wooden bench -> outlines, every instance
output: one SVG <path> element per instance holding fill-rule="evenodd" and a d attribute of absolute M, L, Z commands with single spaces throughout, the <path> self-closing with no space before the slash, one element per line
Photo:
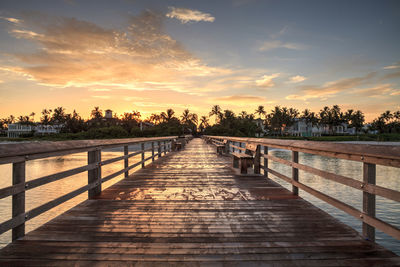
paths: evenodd
<path fill-rule="evenodd" d="M 182 150 L 182 143 L 180 142 L 175 142 L 175 149 L 173 150 L 178 151 Z"/>
<path fill-rule="evenodd" d="M 217 152 L 219 155 L 222 155 L 226 147 L 228 141 L 226 139 L 225 141 L 224 139 L 223 144 L 216 144 Z"/>
<path fill-rule="evenodd" d="M 254 172 L 254 173 L 258 174 L 260 168 L 259 164 L 260 150 L 260 146 L 253 144 L 246 144 L 245 151 L 245 153 L 239 153 L 233 152 L 231 153 L 233 157 L 233 167 L 236 168 L 240 168 L 240 173 L 243 174 L 247 174 L 247 170 L 249 166 L 250 168 L 253 164 L 255 165 Z M 256 157 L 256 160 L 253 159 Z"/>

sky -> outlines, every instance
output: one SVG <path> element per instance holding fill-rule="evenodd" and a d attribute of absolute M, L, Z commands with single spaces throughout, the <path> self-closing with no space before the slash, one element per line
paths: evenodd
<path fill-rule="evenodd" d="M 63 0 L 34 1 L 0 0 L 0 117 L 27 115 L 34 111 L 38 120 L 41 110 L 63 106 L 69 114 L 75 109 L 86 119 L 94 106 L 112 110 L 118 114 L 138 109 L 144 118 L 172 107 L 178 115 L 186 108 L 200 115 L 208 115 L 212 106 L 218 104 L 223 109 L 230 109 L 237 113 L 243 110 L 253 114 L 258 105 L 263 105 L 268 112 L 276 105 L 296 108 L 301 111 L 307 108 L 317 112 L 325 106 L 340 105 L 342 109 L 361 109 L 368 122 L 387 110 L 400 110 L 400 1 L 359 1 L 337 0 L 333 1 L 241 0 L 200 1 L 134 0 L 93 1 Z"/>

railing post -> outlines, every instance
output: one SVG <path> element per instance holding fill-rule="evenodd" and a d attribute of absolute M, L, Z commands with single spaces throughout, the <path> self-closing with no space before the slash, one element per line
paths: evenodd
<path fill-rule="evenodd" d="M 88 199 L 92 199 L 96 196 L 101 194 L 101 164 L 100 166 L 101 158 L 101 151 L 100 149 L 96 149 L 96 150 L 88 152 L 88 164 L 96 164 L 97 168 L 88 171 L 88 184 L 92 184 L 94 183 L 97 185 L 93 188 L 88 190 Z"/>
<path fill-rule="evenodd" d="M 142 149 L 141 158 L 141 167 L 143 168 L 145 167 L 145 163 L 144 161 L 145 157 L 145 153 L 144 148 L 145 150 L 145 144 L 143 143 L 141 143 L 141 151 Z"/>
<path fill-rule="evenodd" d="M 227 142 L 225 144 L 225 153 L 229 155 L 230 153 L 230 142 L 228 139 Z"/>
<path fill-rule="evenodd" d="M 164 147 L 164 155 L 168 154 L 167 153 L 166 141 L 163 141 Z"/>
<path fill-rule="evenodd" d="M 299 176 L 298 173 L 298 169 L 293 167 L 292 168 L 292 178 L 294 181 L 298 181 Z M 298 163 L 298 151 L 292 151 L 292 162 L 297 163 Z M 292 185 L 292 189 L 293 195 L 298 196 L 298 187 Z"/>
<path fill-rule="evenodd" d="M 264 157 L 264 175 L 267 179 L 268 177 L 268 158 L 266 158 Z M 267 155 L 268 155 L 268 146 L 264 146 L 264 154 Z"/>
<path fill-rule="evenodd" d="M 162 157 L 161 156 L 161 142 L 159 141 L 157 142 L 158 148 L 158 158 Z"/>
<path fill-rule="evenodd" d="M 12 196 L 12 216 L 13 218 L 25 213 L 25 190 L 21 192 Z M 21 183 L 25 183 L 25 161 L 13 163 L 13 170 L 12 174 L 13 186 Z M 25 235 L 25 217 L 23 223 L 12 229 L 12 241 L 17 240 Z"/>
<path fill-rule="evenodd" d="M 254 157 L 254 173 L 256 174 L 260 174 L 260 151 L 261 147 L 262 146 L 258 145 L 257 146 Z"/>
<path fill-rule="evenodd" d="M 376 199 L 375 195 L 364 191 L 363 194 L 363 212 L 367 215 L 373 217 L 375 217 L 376 211 Z M 374 164 L 367 163 L 363 163 L 363 180 L 364 184 L 370 184 L 375 185 L 376 183 L 376 165 Z M 362 233 L 365 238 L 369 240 L 374 242 L 375 240 L 375 228 L 363 222 L 362 225 L 362 229 L 363 229 Z"/>
<path fill-rule="evenodd" d="M 154 160 L 154 142 L 151 142 L 152 154 L 152 160 L 154 163 L 155 158 Z"/>
<path fill-rule="evenodd" d="M 171 142 L 170 151 L 175 151 L 176 150 L 175 145 L 175 139 L 172 139 Z"/>
<path fill-rule="evenodd" d="M 126 157 L 124 160 L 124 167 L 125 169 L 128 168 L 129 164 L 128 160 L 129 161 L 128 157 L 127 159 Z M 128 145 L 124 146 L 124 156 L 127 156 L 128 154 L 128 146 L 126 146 Z M 127 178 L 129 176 L 129 172 L 127 169 L 124 173 L 124 177 Z"/>

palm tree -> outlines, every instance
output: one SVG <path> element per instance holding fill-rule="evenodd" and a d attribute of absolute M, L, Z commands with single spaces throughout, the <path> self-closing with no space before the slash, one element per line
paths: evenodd
<path fill-rule="evenodd" d="M 98 107 L 93 107 L 95 108 L 91 111 L 91 115 L 92 119 L 98 120 L 102 118 L 103 118 L 103 114 L 101 109 L 97 106 Z"/>
<path fill-rule="evenodd" d="M 243 119 L 245 119 L 248 115 L 246 111 L 241 111 L 239 114 L 239 116 Z"/>
<path fill-rule="evenodd" d="M 32 122 L 34 122 L 34 116 L 37 114 L 35 112 L 31 112 L 29 116 L 32 117 Z"/>
<path fill-rule="evenodd" d="M 43 109 L 41 113 L 42 113 L 41 122 L 41 123 L 47 125 L 45 124 L 49 124 L 50 120 L 50 115 L 52 111 L 51 109 Z"/>
<path fill-rule="evenodd" d="M 209 121 L 207 117 L 206 116 L 202 116 L 200 119 L 200 127 L 201 127 L 205 128 L 209 126 Z"/>
<path fill-rule="evenodd" d="M 159 116 L 160 116 L 160 121 L 162 122 L 166 122 L 167 120 L 167 114 L 165 112 L 161 112 Z"/>
<path fill-rule="evenodd" d="M 387 123 L 392 119 L 394 118 L 393 114 L 388 110 L 386 111 L 383 113 L 382 112 L 381 118 Z"/>
<path fill-rule="evenodd" d="M 190 120 L 190 113 L 189 109 L 185 109 L 182 114 L 181 118 L 181 122 L 184 124 L 188 124 L 188 123 Z"/>
<path fill-rule="evenodd" d="M 51 120 L 52 122 L 59 123 L 64 123 L 66 119 L 65 108 L 62 107 L 58 107 L 54 109 L 53 114 Z"/>
<path fill-rule="evenodd" d="M 259 118 L 261 119 L 261 115 L 265 115 L 266 113 L 265 108 L 264 110 L 264 106 L 260 105 L 255 111 L 256 114 L 259 114 Z"/>
<path fill-rule="evenodd" d="M 154 113 L 149 117 L 149 121 L 153 123 L 154 124 L 159 124 L 161 120 L 161 116 L 155 113 Z"/>
<path fill-rule="evenodd" d="M 222 111 L 219 105 L 214 105 L 212 108 L 211 112 L 209 113 L 209 117 L 210 117 L 214 115 L 215 115 L 218 121 L 218 118 L 220 122 L 221 121 L 221 117 Z"/>
<path fill-rule="evenodd" d="M 167 121 L 170 121 L 173 117 L 175 113 L 176 112 L 172 109 L 167 109 L 166 118 Z"/>

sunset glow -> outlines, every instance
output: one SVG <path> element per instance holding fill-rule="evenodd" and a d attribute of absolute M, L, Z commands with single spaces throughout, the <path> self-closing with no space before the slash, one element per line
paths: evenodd
<path fill-rule="evenodd" d="M 400 5 L 398 1 L 307 1 L 307 6 L 301 1 L 267 1 L 245 0 L 215 1 L 65 1 L 4 1 L 0 2 L 0 117 L 26 115 L 33 112 L 39 115 L 42 109 L 63 106 L 70 112 L 75 109 L 86 119 L 94 106 L 112 110 L 118 114 L 133 110 L 140 111 L 144 119 L 152 113 L 172 108 L 179 114 L 186 108 L 200 115 L 208 115 L 212 106 L 217 104 L 238 113 L 243 110 L 253 114 L 258 105 L 264 105 L 267 112 L 277 105 L 317 111 L 324 106 L 340 105 L 344 109 L 362 109 L 368 122 L 386 110 L 400 110 L 400 51 L 399 47 Z"/>

